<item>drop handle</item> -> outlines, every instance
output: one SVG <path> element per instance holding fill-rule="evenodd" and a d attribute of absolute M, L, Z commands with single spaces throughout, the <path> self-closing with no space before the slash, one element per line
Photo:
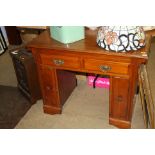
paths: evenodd
<path fill-rule="evenodd" d="M 111 69 L 111 67 L 106 65 L 102 65 L 98 67 L 100 68 L 100 70 L 105 72 L 106 71 L 110 71 Z"/>
<path fill-rule="evenodd" d="M 55 65 L 63 65 L 64 64 L 64 60 L 58 59 L 54 59 L 53 61 Z"/>

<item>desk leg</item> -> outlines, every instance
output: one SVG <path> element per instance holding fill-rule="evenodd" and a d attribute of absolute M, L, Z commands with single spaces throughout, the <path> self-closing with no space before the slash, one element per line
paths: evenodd
<path fill-rule="evenodd" d="M 133 85 L 131 83 L 130 79 L 126 78 L 114 77 L 111 78 L 110 96 L 110 100 L 109 115 L 109 123 L 120 128 L 131 128 L 131 116 L 133 104 L 133 96 L 135 96 L 131 94 L 131 93 L 133 89 Z"/>
<path fill-rule="evenodd" d="M 56 73 L 55 69 L 52 68 L 48 66 L 44 66 L 40 65 L 39 70 L 40 83 L 42 92 L 43 100 L 43 109 L 45 113 L 52 114 L 57 114 L 61 113 L 62 107 L 59 100 L 59 96 L 57 82 Z"/>

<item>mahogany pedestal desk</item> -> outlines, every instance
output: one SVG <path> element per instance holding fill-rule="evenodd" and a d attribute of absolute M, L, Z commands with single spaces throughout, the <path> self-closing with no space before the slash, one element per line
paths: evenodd
<path fill-rule="evenodd" d="M 27 46 L 32 52 L 36 62 L 39 76 L 40 82 L 43 98 L 43 108 L 45 113 L 52 114 L 57 114 L 62 112 L 63 105 L 69 96 L 72 91 L 76 86 L 76 81 L 75 76 L 73 71 L 80 72 L 101 74 L 104 75 L 108 75 L 110 79 L 109 102 L 109 123 L 117 127 L 122 128 L 131 128 L 131 123 L 134 106 L 134 100 L 137 87 L 138 77 L 138 70 L 141 64 L 146 63 L 148 58 L 148 54 L 150 45 L 150 40 L 148 36 L 147 39 L 146 46 L 140 50 L 123 53 L 109 52 L 99 47 L 96 42 L 96 31 L 86 30 L 85 39 L 69 44 L 63 44 L 56 41 L 51 38 L 48 30 L 42 33 L 36 38 L 30 42 Z"/>

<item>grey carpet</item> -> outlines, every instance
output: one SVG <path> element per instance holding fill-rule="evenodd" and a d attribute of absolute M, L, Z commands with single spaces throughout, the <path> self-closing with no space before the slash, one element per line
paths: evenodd
<path fill-rule="evenodd" d="M 16 87 L 4 86 L 0 85 L 0 129 L 10 129 L 14 128 L 17 124 L 30 108 L 31 106 L 30 102 L 22 95 Z"/>

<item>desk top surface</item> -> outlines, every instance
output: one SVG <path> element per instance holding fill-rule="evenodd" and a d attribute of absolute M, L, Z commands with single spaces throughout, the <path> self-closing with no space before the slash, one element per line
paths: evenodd
<path fill-rule="evenodd" d="M 117 56 L 132 57 L 139 58 L 148 59 L 149 50 L 150 50 L 151 41 L 151 37 L 150 35 L 146 35 L 146 46 L 136 51 L 124 52 L 126 53 L 118 52 L 110 52 L 98 46 L 96 42 L 97 32 L 98 31 L 86 30 L 85 33 L 85 39 L 73 43 L 67 44 L 63 44 L 51 38 L 48 30 L 47 30 L 42 33 L 36 38 L 29 42 L 27 46 L 31 48 L 43 48 L 56 50 L 60 50 L 76 52 L 94 53 L 97 54 L 103 54 Z"/>

